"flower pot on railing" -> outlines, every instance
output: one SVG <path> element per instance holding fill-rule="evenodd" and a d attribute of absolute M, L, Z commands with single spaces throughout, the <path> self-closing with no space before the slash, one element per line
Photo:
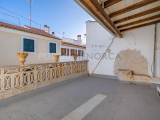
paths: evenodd
<path fill-rule="evenodd" d="M 58 62 L 59 58 L 60 55 L 53 55 L 54 59 L 55 59 L 56 63 Z"/>
<path fill-rule="evenodd" d="M 77 59 L 77 55 L 73 55 L 74 60 L 76 61 Z"/>
<path fill-rule="evenodd" d="M 19 52 L 18 51 L 17 56 L 19 59 L 19 63 L 20 61 L 21 65 L 24 65 L 25 60 L 26 62 L 26 57 L 28 56 L 28 52 Z"/>

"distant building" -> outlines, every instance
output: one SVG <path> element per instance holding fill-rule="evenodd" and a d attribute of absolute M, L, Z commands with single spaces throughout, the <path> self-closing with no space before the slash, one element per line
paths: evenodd
<path fill-rule="evenodd" d="M 0 48 L 0 56 L 1 54 L 0 61 L 0 66 L 5 66 L 18 65 L 20 64 L 16 54 L 19 51 L 26 51 L 30 54 L 29 55 L 26 60 L 25 64 L 32 64 L 47 63 L 51 63 L 55 62 L 53 58 L 52 59 L 52 54 L 60 54 L 61 52 L 60 46 L 61 42 L 62 39 L 61 39 L 57 37 L 52 33 L 53 34 L 50 34 L 51 32 L 49 27 L 44 26 L 43 30 L 42 30 L 28 26 L 25 25 L 22 27 L 10 24 L 3 22 L 0 21 L 0 43 L 1 41 Z"/>
<path fill-rule="evenodd" d="M 73 61 L 74 59 L 73 60 L 73 55 L 76 55 L 74 54 L 78 55 L 77 60 L 77 61 L 82 60 L 84 60 L 85 59 L 86 47 L 85 45 L 82 45 L 82 42 L 81 35 L 78 35 L 77 38 L 77 40 L 63 37 L 63 41 L 61 43 L 61 53 L 60 62 L 67 61 Z"/>

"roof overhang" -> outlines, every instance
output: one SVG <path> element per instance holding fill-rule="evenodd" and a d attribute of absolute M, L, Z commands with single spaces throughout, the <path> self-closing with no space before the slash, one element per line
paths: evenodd
<path fill-rule="evenodd" d="M 86 47 L 81 45 L 78 45 L 66 42 L 61 42 L 61 44 L 62 46 L 73 47 L 84 49 L 86 49 Z"/>
<path fill-rule="evenodd" d="M 80 6 L 98 22 L 110 33 L 114 36 L 122 37 L 122 32 L 138 28 L 143 27 L 150 25 L 159 23 L 160 21 L 160 12 L 159 14 L 160 8 L 160 0 L 115 0 L 73 0 Z"/>

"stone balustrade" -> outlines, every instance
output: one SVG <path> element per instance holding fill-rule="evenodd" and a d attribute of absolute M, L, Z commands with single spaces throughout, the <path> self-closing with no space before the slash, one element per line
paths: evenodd
<path fill-rule="evenodd" d="M 47 86 L 60 82 L 73 78 L 83 75 L 88 73 L 88 62 L 86 59 L 85 61 L 69 62 L 52 63 L 42 64 L 37 64 L 20 66 L 2 67 L 0 67 L 0 100 L 3 99 L 33 90 Z"/>

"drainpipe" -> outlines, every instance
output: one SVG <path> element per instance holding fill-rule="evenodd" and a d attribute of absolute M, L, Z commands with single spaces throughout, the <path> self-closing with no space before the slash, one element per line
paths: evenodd
<path fill-rule="evenodd" d="M 98 63 L 93 71 L 90 75 L 92 75 L 102 60 L 106 54 L 106 53 L 112 44 L 114 40 L 114 39 L 113 37 L 112 41 L 107 49 Z"/>
<path fill-rule="evenodd" d="M 155 72 L 156 70 L 155 61 L 156 63 L 155 58 L 155 54 L 156 48 L 156 44 L 157 34 L 156 36 L 157 30 L 157 24 L 155 24 L 155 29 L 154 42 L 154 49 L 153 62 L 151 68 L 153 78 L 154 76 L 155 78 Z M 153 71 L 152 69 L 153 66 Z"/>

